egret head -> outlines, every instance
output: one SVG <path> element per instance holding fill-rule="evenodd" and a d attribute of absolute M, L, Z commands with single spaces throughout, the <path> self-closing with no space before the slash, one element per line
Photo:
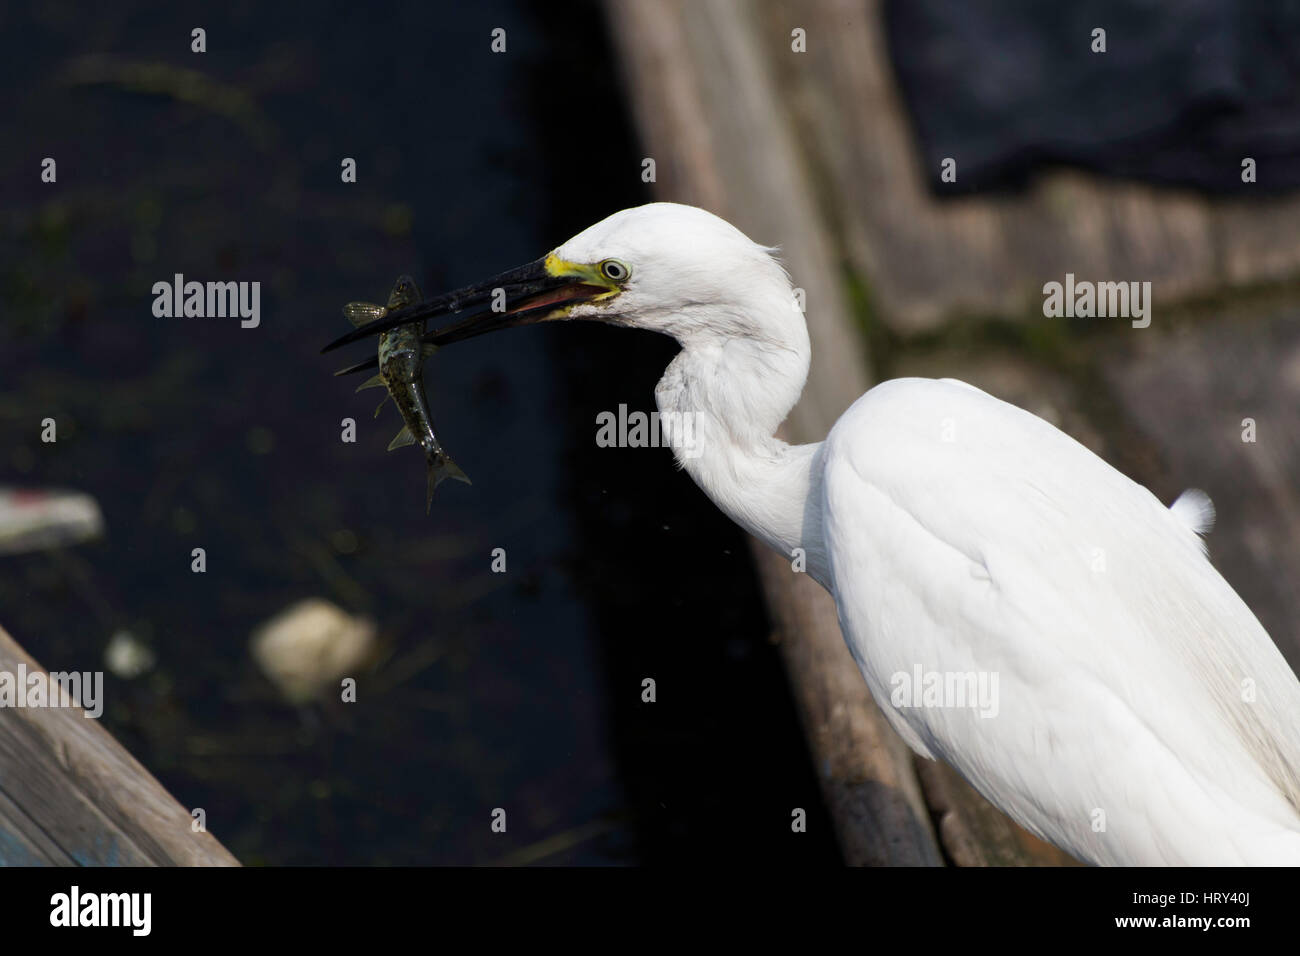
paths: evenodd
<path fill-rule="evenodd" d="M 802 324 L 785 271 L 769 249 L 755 243 L 725 220 L 697 207 L 668 203 L 656 203 L 617 212 L 568 240 L 546 258 L 547 268 L 555 274 L 575 276 L 585 283 L 606 285 L 610 292 L 570 305 L 561 317 L 600 320 L 667 333 L 685 341 L 702 336 L 765 335 L 774 320 L 788 319 Z"/>
<path fill-rule="evenodd" d="M 672 335 L 684 344 L 737 337 L 782 343 L 792 337 L 806 342 L 806 331 L 786 273 L 770 250 L 755 243 L 723 219 L 699 208 L 671 203 L 654 203 L 617 212 L 573 237 L 539 260 L 488 280 L 395 312 L 332 343 L 326 350 L 409 322 L 456 316 L 459 320 L 426 334 L 425 340 L 440 346 L 503 328 L 552 320 L 585 319 L 649 329 Z"/>

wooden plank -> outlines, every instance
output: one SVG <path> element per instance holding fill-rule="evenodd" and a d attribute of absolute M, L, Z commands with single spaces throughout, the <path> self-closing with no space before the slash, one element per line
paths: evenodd
<path fill-rule="evenodd" d="M 15 714 L 29 715 L 55 712 L 45 708 L 0 711 L 4 724 L 0 739 L 0 785 L 7 802 L 17 806 L 20 812 L 6 818 L 3 822 L 8 834 L 35 844 L 42 838 L 58 847 L 76 866 L 144 866 L 152 864 L 148 855 L 80 789 L 69 784 L 59 763 L 60 754 L 31 732 L 30 724 L 12 719 Z M 6 665 L 0 665 L 0 670 L 11 670 Z"/>
<path fill-rule="evenodd" d="M 0 866 L 66 866 L 75 865 L 75 861 L 36 824 L 24 810 L 0 790 Z"/>
<path fill-rule="evenodd" d="M 700 205 L 722 215 L 758 241 L 779 245 L 796 285 L 805 290 L 814 362 L 808 389 L 785 425 L 786 436 L 795 441 L 821 440 L 836 417 L 867 387 L 864 343 L 858 339 L 838 273 L 836 252 L 826 236 L 788 128 L 784 124 L 744 6 L 731 0 L 714 3 L 685 3 L 680 0 L 610 0 L 607 8 L 642 139 L 658 170 L 657 191 L 661 198 Z M 846 861 L 853 863 L 937 864 L 942 861 L 906 749 L 878 712 L 842 640 L 831 598 L 778 555 L 759 554 L 758 562 L 796 700 Z"/>
<path fill-rule="evenodd" d="M 191 832 L 191 816 L 95 719 L 88 719 L 80 708 L 7 708 L 0 709 L 0 851 L 9 862 L 93 865 L 239 865 L 211 834 Z M 29 674 L 43 670 L 4 630 L 0 628 L 0 670 L 16 674 L 24 667 Z"/>
<path fill-rule="evenodd" d="M 1077 866 L 1081 864 L 1063 851 L 1037 838 L 1017 825 L 975 791 L 953 770 L 945 764 L 919 757 L 914 757 L 927 802 L 935 819 L 945 851 L 955 866 L 1021 866 L 1032 865 Z"/>

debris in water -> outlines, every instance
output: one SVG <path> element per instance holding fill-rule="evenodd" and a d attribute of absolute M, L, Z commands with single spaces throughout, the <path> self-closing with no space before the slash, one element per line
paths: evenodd
<path fill-rule="evenodd" d="M 342 678 L 354 675 L 371 655 L 376 645 L 376 627 L 369 619 L 353 617 L 326 599 L 312 598 L 294 604 L 257 628 L 252 637 L 251 652 L 261 670 L 291 704 L 304 704 L 331 690 L 337 690 Z"/>
<path fill-rule="evenodd" d="M 105 529 L 100 507 L 93 497 L 82 493 L 43 489 L 12 489 L 0 489 L 0 555 L 38 551 L 80 543 L 100 537 Z"/>

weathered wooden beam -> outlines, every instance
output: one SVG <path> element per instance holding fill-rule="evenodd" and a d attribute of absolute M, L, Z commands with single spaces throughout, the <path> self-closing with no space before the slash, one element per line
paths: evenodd
<path fill-rule="evenodd" d="M 812 57 L 790 51 L 790 31 L 844 7 L 745 3 L 734 0 L 607 0 L 607 12 L 643 143 L 658 172 L 656 190 L 662 198 L 701 205 L 725 217 L 758 241 L 778 244 L 796 286 L 804 290 L 813 353 L 808 386 L 782 431 L 791 441 L 820 441 L 840 414 L 870 385 L 866 345 L 848 299 L 842 271 L 862 226 L 851 221 L 858 211 L 823 173 L 832 158 L 810 155 L 808 134 L 796 123 L 789 90 L 777 84 L 786 69 L 809 68 Z M 755 546 L 756 562 L 794 693 L 844 856 L 851 863 L 931 865 L 944 861 L 930 818 L 939 818 L 950 858 L 965 864 L 1037 864 L 1062 862 L 1062 855 L 1024 833 L 945 767 L 926 775 L 931 784 L 924 793 L 909 751 L 877 710 L 842 639 L 831 597 L 779 556 Z M 814 83 L 800 87 L 814 105 L 833 108 L 824 98 L 835 90 Z M 927 793 L 942 801 L 942 806 L 926 806 Z M 854 57 L 872 56 L 874 51 L 858 49 Z"/>
<path fill-rule="evenodd" d="M 945 764 L 915 757 L 926 800 L 934 819 L 947 856 L 955 866 L 1020 866 L 1031 865 L 1078 866 L 1078 862 L 1061 850 L 1037 838 L 1019 826 L 975 791 L 953 770 Z"/>
<path fill-rule="evenodd" d="M 788 129 L 781 120 L 770 79 L 742 4 L 612 0 L 607 9 L 647 155 L 657 162 L 657 191 L 662 198 L 700 205 L 725 217 L 758 241 L 781 244 L 782 256 L 797 286 L 805 290 L 814 366 L 803 399 L 784 427 L 791 441 L 820 440 L 838 415 L 868 386 L 864 343 L 857 338 L 838 272 L 838 257 L 823 228 Z M 791 683 L 844 857 L 851 863 L 941 864 L 942 860 L 906 747 L 879 714 L 840 635 L 833 601 L 815 582 L 793 572 L 789 561 L 758 548 L 757 561 Z"/>
<path fill-rule="evenodd" d="M 32 707 L 0 707 L 0 864 L 35 865 L 238 865 L 238 861 L 209 833 L 193 833 L 191 814 L 94 719 L 88 719 L 80 708 Z M 30 674 L 44 671 L 4 630 L 0 628 L 0 672 Z"/>

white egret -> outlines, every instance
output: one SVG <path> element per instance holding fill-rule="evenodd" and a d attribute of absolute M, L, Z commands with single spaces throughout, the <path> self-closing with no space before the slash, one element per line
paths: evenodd
<path fill-rule="evenodd" d="M 695 207 L 657 203 L 618 212 L 564 243 L 541 261 L 384 319 L 335 343 L 429 316 L 472 312 L 427 338 L 440 345 L 508 326 L 553 319 L 589 319 L 660 331 L 682 345 L 655 390 L 661 415 L 689 415 L 695 426 L 693 448 L 675 447 L 681 466 L 728 517 L 784 555 L 804 548 L 808 572 L 834 595 L 844 637 L 877 704 L 895 730 L 923 757 L 943 759 L 1018 823 L 1084 861 L 1101 864 L 1300 864 L 1300 684 L 1258 620 L 1208 561 L 1198 534 L 1213 515 L 1206 498 L 1186 495 L 1171 509 L 1050 423 L 955 380 L 902 379 L 881 383 L 853 403 L 821 444 L 789 445 L 773 435 L 801 394 L 809 367 L 810 341 L 787 274 L 775 256 L 723 220 Z M 968 675 L 996 676 L 994 706 L 977 708 L 943 695 L 898 695 L 910 675 L 924 673 L 952 690 Z M 485 308 L 495 294 L 504 311 Z"/>

